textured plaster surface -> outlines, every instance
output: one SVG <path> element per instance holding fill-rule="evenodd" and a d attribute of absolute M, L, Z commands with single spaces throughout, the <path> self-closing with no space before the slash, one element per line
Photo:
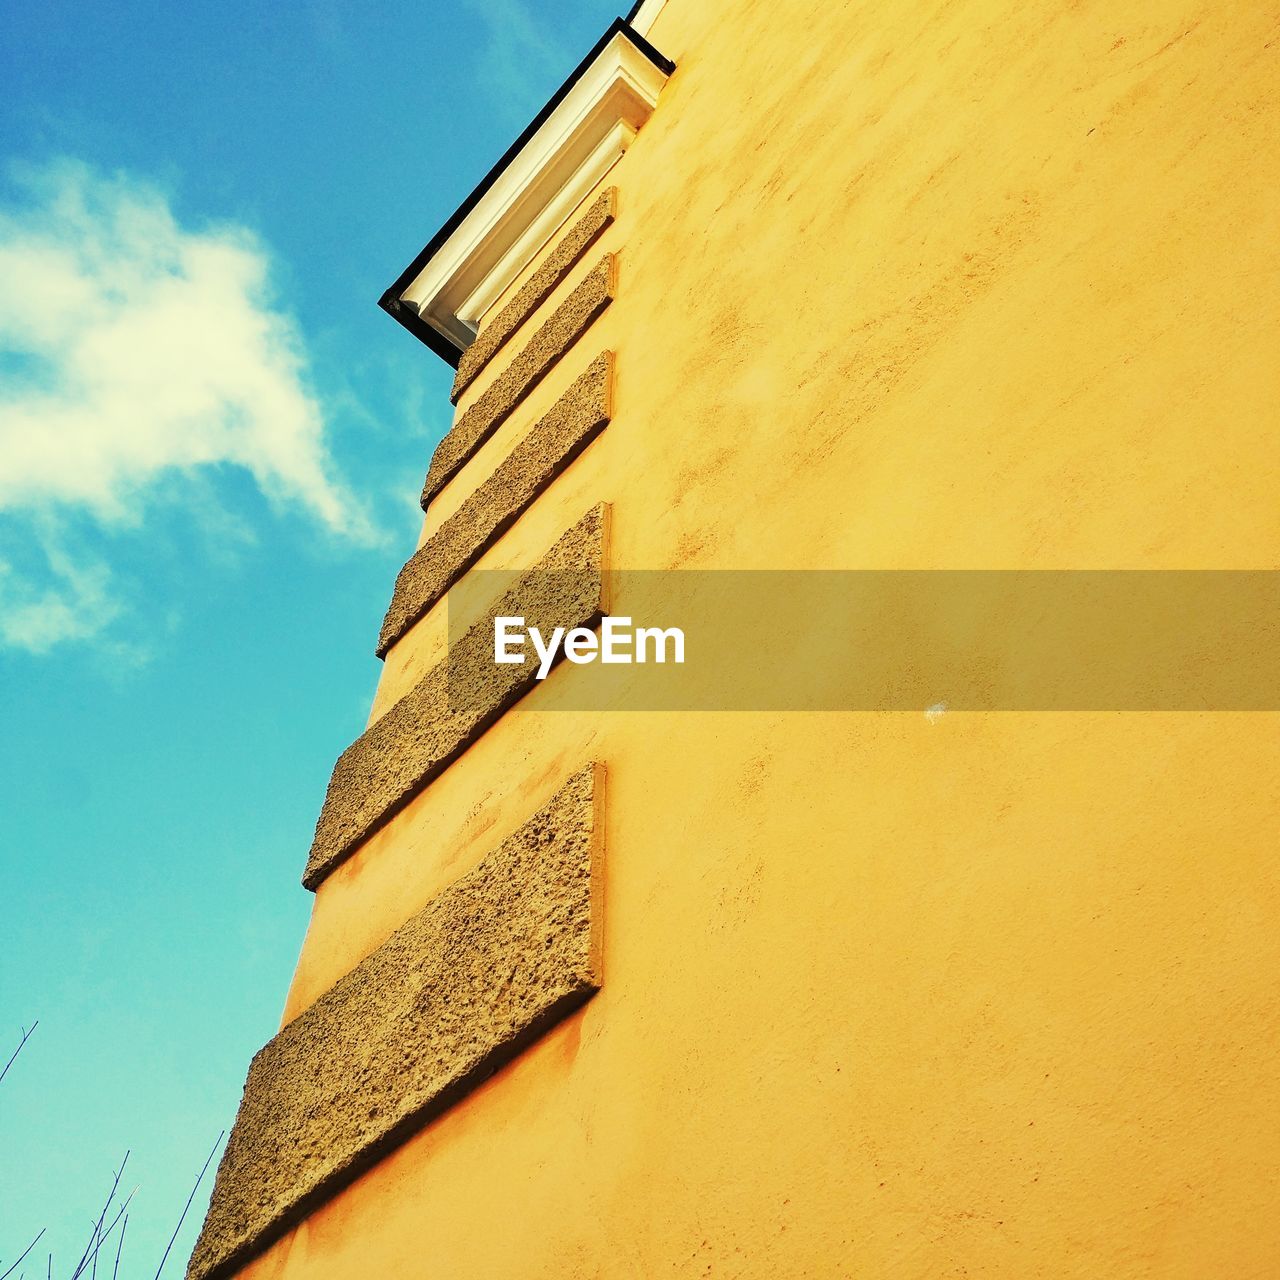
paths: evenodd
<path fill-rule="evenodd" d="M 521 350 L 514 354 L 499 376 L 460 417 L 435 450 L 429 467 L 421 499 L 423 509 L 474 452 L 483 444 L 613 300 L 615 289 L 615 256 L 607 253 L 557 308 Z"/>
<path fill-rule="evenodd" d="M 236 1121 L 220 1165 L 207 1218 L 187 1272 L 189 1280 L 211 1280 L 223 1276 L 454 1101 L 598 989 L 600 982 L 598 875 L 600 768 L 591 764 L 572 777 L 538 813 L 417 914 L 254 1057 Z"/>
<path fill-rule="evenodd" d="M 608 761 L 606 987 L 589 1004 L 254 1261 L 243 1280 L 340 1280 L 421 1275 L 546 1280 L 646 1277 L 1070 1280 L 1271 1280 L 1280 1275 L 1280 1083 L 1275 1047 L 1280 1018 L 1280 716 L 1261 714 L 926 714 L 915 714 L 577 713 L 556 704 L 577 683 L 567 671 L 527 697 L 320 888 L 290 1001 L 298 1012 L 530 813 L 586 758 Z M 619 356 L 611 425 L 486 554 L 477 569 L 527 566 L 594 500 L 611 499 L 610 565 L 630 569 L 1271 569 L 1280 563 L 1280 236 L 1280 45 L 1275 4 L 1217 6 L 1202 0 L 970 0 L 954 5 L 812 0 L 668 0 L 651 38 L 679 67 L 617 168 L 619 215 L 595 252 L 624 245 L 626 284 L 589 336 Z M 800 661 L 817 635 L 813 619 L 768 615 L 758 625 L 792 631 Z M 407 662 L 438 609 L 394 649 Z"/>
<path fill-rule="evenodd" d="M 475 340 L 461 355 L 451 394 L 454 404 L 491 358 L 497 353 L 520 326 L 550 295 L 579 259 L 613 221 L 616 209 L 617 191 L 614 186 L 599 194 L 584 214 L 558 242 L 532 275 L 493 319 L 485 323 Z"/>
<path fill-rule="evenodd" d="M 343 752 L 332 773 L 302 882 L 313 891 L 360 842 L 402 808 L 419 791 L 448 766 L 535 683 L 536 663 L 497 665 L 493 659 L 493 616 L 519 615 L 548 635 L 554 627 L 588 626 L 598 620 L 602 604 L 606 508 L 598 505 L 562 536 L 535 567 L 519 579 L 449 650 L 447 657 L 432 667 L 413 689 Z"/>
<path fill-rule="evenodd" d="M 397 578 L 391 603 L 381 628 L 377 651 L 380 657 L 433 606 L 608 423 L 613 365 L 612 353 L 603 353 L 594 361 L 512 451 L 504 462 L 426 542 L 406 563 Z"/>

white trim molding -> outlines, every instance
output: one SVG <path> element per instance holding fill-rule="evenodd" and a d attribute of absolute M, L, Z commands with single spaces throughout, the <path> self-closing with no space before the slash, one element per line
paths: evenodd
<path fill-rule="evenodd" d="M 530 129 L 384 297 L 383 306 L 403 321 L 407 309 L 432 332 L 414 329 L 446 359 L 470 346 L 481 318 L 621 157 L 652 112 L 673 66 L 621 21 L 615 25 Z"/>
<path fill-rule="evenodd" d="M 630 24 L 640 35 L 647 37 L 657 17 L 665 6 L 668 0 L 644 0 L 635 11 Z"/>

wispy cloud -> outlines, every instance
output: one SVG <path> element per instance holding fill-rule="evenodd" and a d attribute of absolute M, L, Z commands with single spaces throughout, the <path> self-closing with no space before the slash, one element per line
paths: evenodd
<path fill-rule="evenodd" d="M 485 87 L 490 109 L 523 123 L 527 118 L 529 101 L 536 107 L 545 99 L 549 87 L 554 87 L 567 71 L 566 52 L 552 37 L 554 23 L 549 22 L 545 13 L 536 14 L 520 0 L 465 0 L 466 7 L 484 26 L 487 38 L 477 52 L 477 77 Z"/>
<path fill-rule="evenodd" d="M 17 176 L 18 199 L 0 211 L 0 517 L 19 526 L 42 550 L 43 573 L 0 562 L 0 643 L 36 651 L 98 633 L 118 616 L 109 562 L 68 556 L 59 534 L 61 519 L 90 519 L 103 530 L 141 527 L 151 509 L 184 487 L 207 491 L 208 479 L 231 467 L 246 473 L 275 510 L 300 509 L 337 537 L 368 540 L 370 523 L 341 481 L 326 446 L 323 408 L 308 383 L 307 357 L 297 326 L 271 295 L 269 252 L 252 233 L 240 226 L 183 227 L 161 191 L 126 175 L 107 176 L 66 161 Z"/>
<path fill-rule="evenodd" d="M 19 572 L 10 562 L 0 559 L 0 644 L 41 654 L 62 641 L 90 638 L 106 628 L 121 613 L 121 605 L 111 597 L 111 572 L 103 562 L 76 563 L 61 549 L 55 546 L 45 549 L 46 574 L 40 579 Z"/>

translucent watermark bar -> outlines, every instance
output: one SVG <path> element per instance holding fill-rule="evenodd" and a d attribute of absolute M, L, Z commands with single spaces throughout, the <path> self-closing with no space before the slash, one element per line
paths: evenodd
<path fill-rule="evenodd" d="M 1280 709 L 1280 571 L 926 571 L 616 571 L 607 575 L 600 615 L 628 620 L 613 632 L 643 628 L 681 634 L 682 661 L 600 661 L 605 646 L 576 642 L 572 661 L 559 649 L 546 663 L 529 647 L 527 660 L 540 666 L 556 696 L 540 701 L 547 709 L 831 711 L 1264 711 Z M 512 587 L 516 574 L 473 571 L 449 601 L 450 649 Z M 471 684 L 450 692 L 461 710 L 476 694 Z M 564 619 L 566 635 L 582 618 Z M 600 635 L 600 618 L 588 623 Z"/>

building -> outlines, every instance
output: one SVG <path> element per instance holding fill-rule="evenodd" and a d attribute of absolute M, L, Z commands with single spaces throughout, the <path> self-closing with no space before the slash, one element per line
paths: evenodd
<path fill-rule="evenodd" d="M 1260 1277 L 1280 1274 L 1277 860 L 1280 748 L 1274 713 L 1197 709 L 632 712 L 576 704 L 587 670 L 563 663 L 545 682 L 483 659 L 484 609 L 593 626 L 604 609 L 604 570 L 1273 570 L 1280 554 L 1275 6 L 967 0 L 952 5 L 648 0 L 617 25 L 382 300 L 391 314 L 458 369 L 455 425 L 429 463 L 422 542 L 400 578 L 378 644 L 386 663 L 367 733 L 338 762 L 306 870 L 316 905 L 278 1038 L 257 1057 L 189 1275 L 194 1280 L 348 1280 L 356 1276 L 522 1277 Z M 475 582 L 480 631 L 449 640 L 444 592 Z M 513 574 L 503 608 L 484 595 L 489 568 Z"/>

